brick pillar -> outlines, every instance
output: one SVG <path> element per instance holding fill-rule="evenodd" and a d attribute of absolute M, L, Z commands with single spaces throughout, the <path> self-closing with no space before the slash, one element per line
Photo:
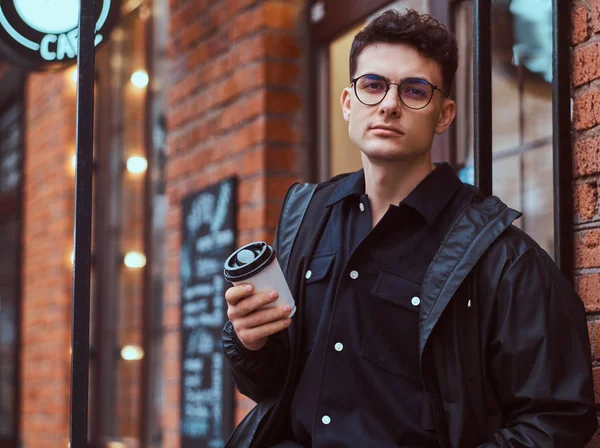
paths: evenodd
<path fill-rule="evenodd" d="M 216 2 L 205 0 L 170 1 L 170 85 L 168 112 L 169 137 L 168 142 L 167 191 L 169 202 L 166 233 L 168 261 L 164 307 L 165 343 L 165 405 L 163 417 L 165 447 L 179 447 L 180 369 L 180 299 L 179 295 L 180 203 L 183 196 L 232 175 L 239 176 L 239 245 L 255 240 L 272 241 L 282 200 L 287 188 L 297 177 L 296 155 L 302 147 L 301 75 L 302 39 L 296 32 L 302 28 L 301 0 L 227 0 Z M 239 422 L 254 404 L 238 394 L 236 400 L 235 424 Z"/>
<path fill-rule="evenodd" d="M 24 253 L 21 382 L 22 386 L 21 405 L 21 434 L 25 448 L 67 447 L 69 422 L 70 370 L 70 344 L 72 273 L 71 257 L 73 237 L 74 170 L 70 164 L 75 145 L 75 86 L 67 72 L 49 75 L 31 75 L 27 83 L 26 98 L 24 188 Z"/>
<path fill-rule="evenodd" d="M 600 311 L 600 215 L 598 207 L 598 190 L 600 179 L 600 88 L 598 81 L 600 77 L 600 0 L 573 0 L 572 5 L 572 47 L 573 123 L 574 146 L 573 165 L 575 217 L 575 284 L 588 312 L 593 313 Z M 592 355 L 595 366 L 600 360 L 600 320 L 592 316 L 588 324 L 592 349 Z M 600 367 L 594 367 L 594 377 L 596 401 L 600 403 Z M 600 447 L 600 433 L 597 434 L 587 447 Z"/>

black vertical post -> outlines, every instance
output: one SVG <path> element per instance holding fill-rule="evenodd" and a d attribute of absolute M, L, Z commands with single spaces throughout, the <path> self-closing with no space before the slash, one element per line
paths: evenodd
<path fill-rule="evenodd" d="M 87 448 L 88 416 L 89 346 L 91 244 L 93 130 L 94 95 L 95 21 L 95 0 L 80 0 L 78 60 L 77 107 L 77 163 L 76 172 L 74 249 L 72 332 L 71 389 L 70 443 L 71 448 Z"/>
<path fill-rule="evenodd" d="M 475 185 L 481 189 L 484 194 L 488 195 L 492 194 L 492 62 L 491 29 L 491 0 L 474 0 L 474 22 L 473 26 L 474 44 L 474 151 Z"/>
<path fill-rule="evenodd" d="M 573 220 L 572 175 L 571 83 L 570 48 L 571 37 L 570 10 L 570 3 L 562 0 L 553 0 L 553 139 L 554 211 L 555 261 L 565 276 L 572 280 L 573 276 Z"/>

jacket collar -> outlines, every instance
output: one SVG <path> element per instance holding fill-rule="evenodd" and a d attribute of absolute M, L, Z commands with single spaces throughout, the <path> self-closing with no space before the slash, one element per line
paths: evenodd
<path fill-rule="evenodd" d="M 436 163 L 436 169 L 426 176 L 401 203 L 412 208 L 424 218 L 428 225 L 432 225 L 448 203 L 456 193 L 463 185 L 448 163 Z M 326 206 L 331 206 L 352 196 L 359 196 L 365 194 L 365 187 L 364 170 L 362 169 L 341 179 L 337 187 L 330 196 Z"/>
<path fill-rule="evenodd" d="M 419 319 L 419 355 L 422 363 L 423 353 L 429 337 L 444 310 L 458 289 L 481 257 L 498 237 L 522 214 L 509 208 L 499 198 L 491 196 L 479 204 L 467 207 L 453 225 L 430 265 L 423 282 L 421 296 L 421 311 Z"/>

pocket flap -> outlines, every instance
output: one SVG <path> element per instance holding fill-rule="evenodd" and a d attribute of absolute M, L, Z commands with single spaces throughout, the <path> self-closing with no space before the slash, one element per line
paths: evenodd
<path fill-rule="evenodd" d="M 330 254 L 318 255 L 313 258 L 310 264 L 309 269 L 305 276 L 307 284 L 318 281 L 324 278 L 328 273 L 332 265 L 333 261 L 335 257 L 335 252 Z"/>
<path fill-rule="evenodd" d="M 420 309 L 420 296 L 421 284 L 417 282 L 402 277 L 393 272 L 382 270 L 379 274 L 376 282 L 371 293 L 375 296 L 413 312 L 418 313 Z"/>

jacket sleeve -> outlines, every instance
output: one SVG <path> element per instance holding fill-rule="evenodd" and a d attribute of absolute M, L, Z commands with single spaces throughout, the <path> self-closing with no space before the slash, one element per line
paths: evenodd
<path fill-rule="evenodd" d="M 261 350 L 255 351 L 248 350 L 238 339 L 232 324 L 229 320 L 222 329 L 222 344 L 225 356 L 229 362 L 235 384 L 241 393 L 247 396 L 257 403 L 278 394 L 284 382 L 288 364 L 289 352 L 284 332 L 270 336 L 266 345 Z"/>
<path fill-rule="evenodd" d="M 594 399 L 590 350 L 585 312 L 582 301 L 547 254 L 537 246 L 526 250 L 507 268 L 498 286 L 495 328 L 490 336 L 491 372 L 496 391 L 502 403 L 505 417 L 505 427 L 495 432 L 492 438 L 480 447 L 539 447 L 572 448 L 583 447 L 593 435 L 597 427 Z"/>

